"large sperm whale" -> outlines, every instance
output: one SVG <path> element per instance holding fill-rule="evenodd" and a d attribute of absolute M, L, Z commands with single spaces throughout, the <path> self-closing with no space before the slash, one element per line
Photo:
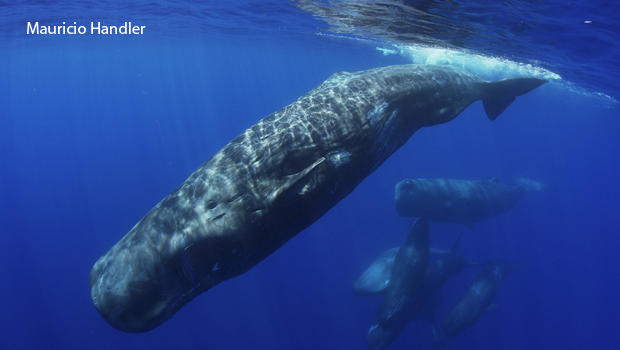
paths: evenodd
<path fill-rule="evenodd" d="M 95 307 L 106 321 L 117 329 L 129 332 L 143 332 L 160 325 L 190 300 L 219 283 L 247 271 L 321 216 L 348 194 L 420 128 L 450 121 L 474 101 L 482 100 L 488 117 L 494 120 L 515 98 L 543 84 L 543 79 L 521 78 L 489 82 L 468 73 L 440 66 L 398 65 L 351 73 L 337 73 L 298 100 L 261 120 L 234 139 L 198 169 L 182 184 L 147 213 L 128 233 L 94 264 L 89 277 L 90 294 Z"/>

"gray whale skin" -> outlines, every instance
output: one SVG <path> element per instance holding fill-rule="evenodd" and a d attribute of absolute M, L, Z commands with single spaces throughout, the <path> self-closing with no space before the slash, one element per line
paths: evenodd
<path fill-rule="evenodd" d="M 112 326 L 128 333 L 149 331 L 167 320 L 187 302 L 217 284 L 247 271 L 321 216 L 349 193 L 407 140 L 417 129 L 450 121 L 474 101 L 482 100 L 488 117 L 494 120 L 515 98 L 543 84 L 544 79 L 520 78 L 489 83 L 468 73 L 441 66 L 399 65 L 352 73 L 336 73 L 318 87 L 291 104 L 261 120 L 234 139 L 197 170 L 183 183 L 154 207 L 118 242 L 93 265 L 89 279 L 91 299 L 101 316 Z"/>

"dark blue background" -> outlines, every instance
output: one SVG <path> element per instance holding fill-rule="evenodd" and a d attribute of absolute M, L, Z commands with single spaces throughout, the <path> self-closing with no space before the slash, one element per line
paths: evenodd
<path fill-rule="evenodd" d="M 545 182 L 547 190 L 526 197 L 512 212 L 476 225 L 472 231 L 458 225 L 432 224 L 432 240 L 435 247 L 448 247 L 463 230 L 462 252 L 472 260 L 505 259 L 519 267 L 502 285 L 495 310 L 482 318 L 480 323 L 454 341 L 454 348 L 524 349 L 561 348 L 565 349 L 614 348 L 620 341 L 617 330 L 620 286 L 618 267 L 620 194 L 618 157 L 620 121 L 617 107 L 600 106 L 597 99 L 573 94 L 558 85 L 547 85 L 519 99 L 495 122 L 488 121 L 478 101 L 451 123 L 422 130 L 335 208 L 246 274 L 223 283 L 192 301 L 168 322 L 146 334 L 125 334 L 110 327 L 100 318 L 89 299 L 88 274 L 94 261 L 121 238 L 145 213 L 232 138 L 263 117 L 300 97 L 336 71 L 352 71 L 405 62 L 405 57 L 383 56 L 370 44 L 311 36 L 295 38 L 209 34 L 198 37 L 173 38 L 150 36 L 128 39 L 15 38 L 0 57 L 0 268 L 1 279 L 0 348 L 55 349 L 364 349 L 366 331 L 373 321 L 380 299 L 355 297 L 351 291 L 352 282 L 380 252 L 400 243 L 411 222 L 394 213 L 393 184 L 405 177 L 499 178 L 506 183 L 521 175 Z M 412 323 L 390 349 L 429 348 L 432 330 L 426 324 Z M 446 288 L 445 304 L 455 303 L 473 275 L 473 270 L 452 281 Z"/>

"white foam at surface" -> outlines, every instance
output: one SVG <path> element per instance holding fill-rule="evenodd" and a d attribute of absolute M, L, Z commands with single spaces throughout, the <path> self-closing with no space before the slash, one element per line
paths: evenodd
<path fill-rule="evenodd" d="M 464 50 L 457 50 L 444 48 L 409 45 L 395 45 L 394 49 L 376 48 L 385 54 L 397 53 L 411 59 L 412 63 L 423 64 L 429 64 L 453 66 L 470 72 L 480 76 L 486 79 L 493 80 L 526 76 L 550 80 L 562 80 L 561 76 L 546 69 L 529 64 L 516 62 L 503 58 L 482 55 L 468 52 Z"/>
<path fill-rule="evenodd" d="M 612 97 L 603 93 L 588 90 L 576 84 L 562 79 L 559 74 L 533 64 L 517 62 L 505 58 L 482 55 L 462 50 L 425 46 L 396 44 L 389 47 L 376 47 L 376 49 L 386 55 L 398 54 L 406 57 L 416 64 L 429 64 L 450 66 L 465 70 L 491 81 L 502 79 L 520 77 L 535 77 L 548 80 L 552 86 L 583 96 L 594 99 L 608 106 L 616 105 L 618 101 Z"/>

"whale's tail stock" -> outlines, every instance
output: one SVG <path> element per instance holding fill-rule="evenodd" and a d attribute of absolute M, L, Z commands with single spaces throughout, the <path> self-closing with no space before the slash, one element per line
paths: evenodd
<path fill-rule="evenodd" d="M 536 78 L 516 78 L 512 79 L 507 79 L 494 82 L 489 82 L 483 83 L 483 95 L 482 99 L 484 108 L 487 115 L 490 120 L 494 120 L 514 101 L 517 96 L 520 96 L 538 87 L 547 82 L 547 80 Z"/>

